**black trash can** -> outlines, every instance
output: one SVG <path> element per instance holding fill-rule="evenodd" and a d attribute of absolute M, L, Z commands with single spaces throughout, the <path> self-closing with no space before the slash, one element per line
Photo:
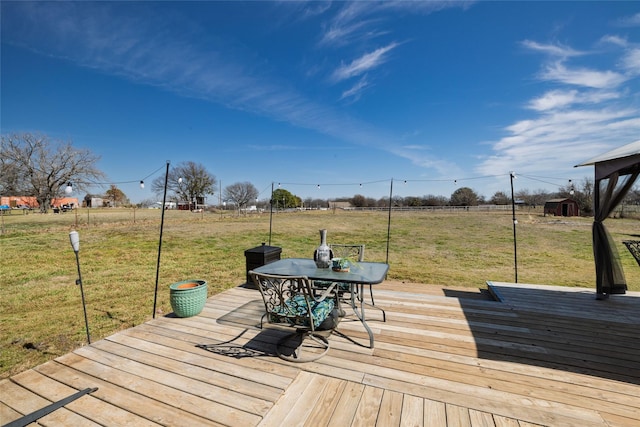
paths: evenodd
<path fill-rule="evenodd" d="M 249 271 L 264 265 L 280 260 L 282 249 L 283 248 L 267 245 L 263 242 L 262 245 L 246 250 L 245 249 L 246 267 L 246 281 L 248 285 L 253 285 L 252 279 L 249 275 Z"/>

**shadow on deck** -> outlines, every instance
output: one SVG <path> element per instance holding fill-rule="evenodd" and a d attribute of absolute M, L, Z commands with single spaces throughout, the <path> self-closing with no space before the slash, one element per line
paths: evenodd
<path fill-rule="evenodd" d="M 474 336 L 480 358 L 523 364 L 528 364 L 640 385 L 640 315 L 640 294 L 632 292 L 625 295 L 617 295 L 605 300 L 596 300 L 594 291 L 561 287 L 513 284 L 488 282 L 488 291 L 508 309 L 504 316 L 495 313 L 488 319 L 464 298 L 460 299 L 463 311 Z"/>

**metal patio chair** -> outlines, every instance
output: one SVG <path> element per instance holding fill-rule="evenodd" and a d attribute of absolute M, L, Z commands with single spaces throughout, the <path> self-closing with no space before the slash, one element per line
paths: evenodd
<path fill-rule="evenodd" d="M 623 241 L 623 245 L 624 244 L 640 266 L 640 241 Z"/>
<path fill-rule="evenodd" d="M 265 312 L 261 320 L 261 329 L 265 319 L 271 324 L 293 329 L 295 331 L 281 338 L 276 345 L 276 353 L 282 359 L 293 362 L 307 362 L 316 360 L 326 354 L 330 347 L 327 337 L 337 326 L 339 320 L 336 299 L 335 285 L 330 286 L 318 295 L 312 287 L 312 283 L 306 276 L 288 276 L 264 274 L 250 271 L 249 274 L 260 292 L 265 306 Z"/>

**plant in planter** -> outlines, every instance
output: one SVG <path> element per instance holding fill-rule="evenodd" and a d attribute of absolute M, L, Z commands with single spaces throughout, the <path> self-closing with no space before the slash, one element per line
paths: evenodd
<path fill-rule="evenodd" d="M 338 258 L 333 258 L 331 267 L 333 271 L 340 272 L 349 272 L 351 268 L 357 266 L 357 262 L 353 259 L 349 257 L 340 257 Z"/>

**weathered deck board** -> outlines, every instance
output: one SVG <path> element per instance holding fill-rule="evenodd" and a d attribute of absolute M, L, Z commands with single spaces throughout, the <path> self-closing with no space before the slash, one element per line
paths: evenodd
<path fill-rule="evenodd" d="M 332 348 L 326 356 L 312 363 L 290 364 L 274 356 L 274 344 L 281 331 L 258 328 L 263 309 L 258 291 L 240 286 L 210 298 L 201 314 L 191 318 L 162 317 L 118 333 L 4 381 L 0 381 L 0 421 L 1 425 L 90 386 L 98 389 L 42 419 L 45 425 L 119 425 L 342 426 L 640 426 L 640 293 L 631 293 L 597 302 L 591 290 L 503 283 L 489 284 L 502 301 L 491 300 L 485 290 L 387 282 L 375 288 L 377 305 L 386 309 L 387 321 L 382 323 L 378 310 L 365 310 L 376 339 L 374 350 L 364 347 L 369 337 L 360 323 L 350 314 L 330 338 Z"/>
<path fill-rule="evenodd" d="M 35 380 L 33 385 L 28 388 L 21 387 L 17 382 L 5 381 L 0 384 L 2 398 L 6 405 L 12 409 L 14 413 L 29 414 L 49 405 L 51 402 L 37 394 L 40 387 L 39 381 Z M 62 425 L 96 426 L 100 425 L 73 412 L 68 408 L 62 408 L 43 417 L 40 421 L 45 424 Z M 5 420 L 2 418 L 1 422 L 5 425 Z M 7 422 L 20 416 L 6 420 Z M 8 415 L 3 411 L 2 416 Z"/>
<path fill-rule="evenodd" d="M 120 408 L 88 395 L 82 397 L 88 397 L 73 401 L 67 405 L 68 410 L 79 413 L 83 413 L 85 417 L 90 413 L 91 421 L 85 418 L 81 421 L 77 419 L 68 421 L 74 425 L 95 425 L 112 424 L 146 426 L 158 426 L 158 424 L 145 419 Z M 60 383 L 33 370 L 29 370 L 13 377 L 13 380 L 18 384 L 23 384 L 43 397 L 51 401 L 58 401 L 77 392 L 77 390 Z"/>

